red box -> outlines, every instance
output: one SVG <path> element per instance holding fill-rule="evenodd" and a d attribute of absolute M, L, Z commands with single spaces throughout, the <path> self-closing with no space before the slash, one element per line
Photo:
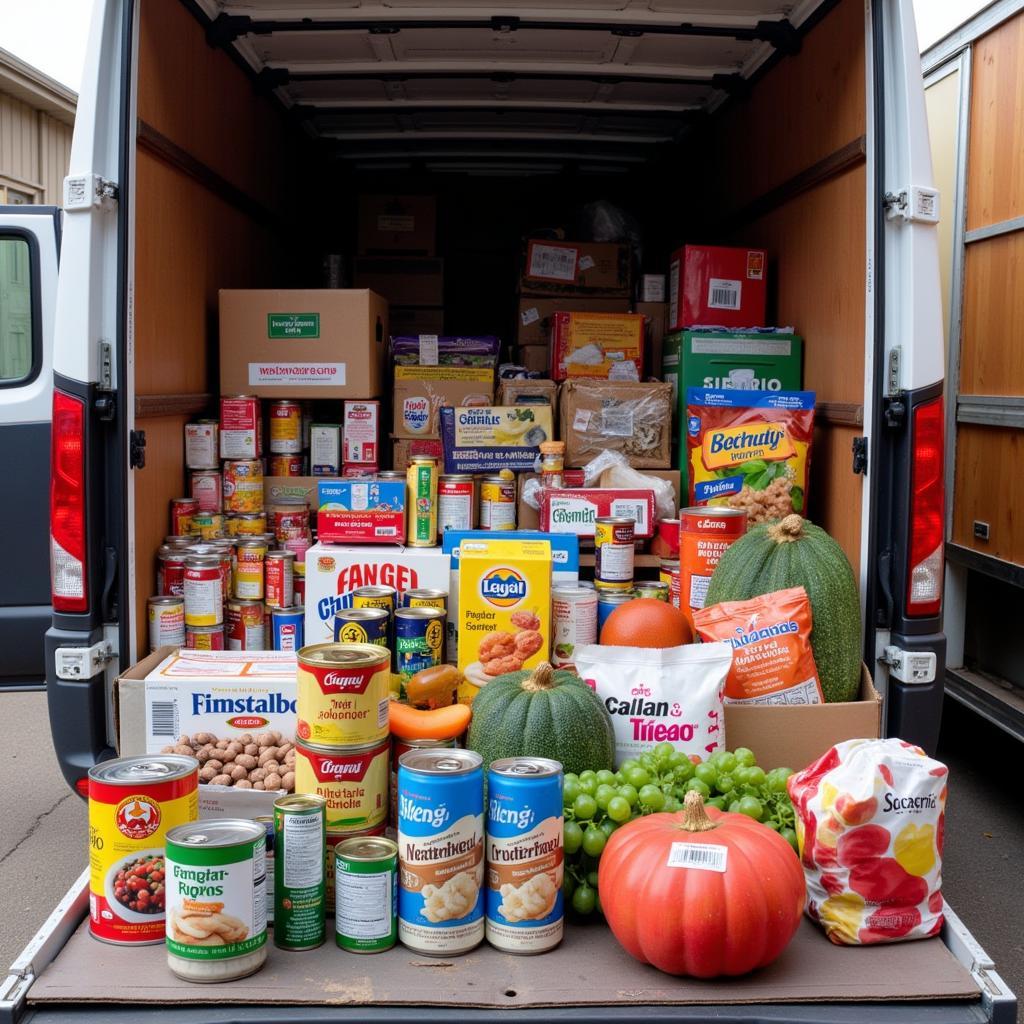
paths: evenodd
<path fill-rule="evenodd" d="M 342 479 L 361 478 L 370 478 L 375 476 L 379 471 L 379 466 L 374 465 L 354 464 L 344 464 L 340 475 Z"/>
<path fill-rule="evenodd" d="M 318 540 L 341 543 L 402 543 L 405 538 L 405 507 L 406 489 L 404 481 L 354 480 L 321 480 L 317 484 Z"/>
<path fill-rule="evenodd" d="M 712 325 L 733 328 L 766 326 L 767 270 L 767 252 L 761 249 L 696 246 L 686 246 L 672 254 L 669 275 L 669 331 L 700 325 Z"/>
<path fill-rule="evenodd" d="M 655 510 L 654 491 L 646 489 L 597 488 L 555 488 L 542 490 L 539 514 L 540 529 L 545 532 L 574 534 L 581 538 L 593 538 L 595 533 L 595 521 L 598 516 L 627 515 L 635 520 L 635 538 L 650 538 L 655 530 Z"/>
<path fill-rule="evenodd" d="M 380 444 L 380 401 L 345 401 L 343 408 L 342 433 L 342 462 L 347 465 L 356 465 L 375 466 L 379 464 Z"/>

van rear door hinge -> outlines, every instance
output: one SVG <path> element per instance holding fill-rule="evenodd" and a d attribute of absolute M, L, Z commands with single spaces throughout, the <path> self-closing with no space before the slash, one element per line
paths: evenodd
<path fill-rule="evenodd" d="M 130 455 L 129 462 L 130 468 L 137 469 L 141 469 L 145 467 L 146 434 L 144 430 L 132 430 L 129 435 Z"/>
<path fill-rule="evenodd" d="M 119 189 L 117 183 L 94 173 L 87 174 L 70 175 L 65 178 L 63 193 L 65 211 L 71 213 L 101 207 L 111 208 L 118 201 Z"/>

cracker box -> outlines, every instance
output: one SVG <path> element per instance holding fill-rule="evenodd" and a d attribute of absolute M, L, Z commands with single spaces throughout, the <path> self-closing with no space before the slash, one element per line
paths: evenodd
<path fill-rule="evenodd" d="M 552 558 L 551 543 L 539 540 L 500 540 L 488 538 L 461 542 L 460 549 L 458 624 L 459 640 L 458 666 L 463 678 L 459 685 L 459 700 L 469 703 L 482 688 L 495 678 L 507 672 L 529 669 L 549 659 Z"/>
<path fill-rule="evenodd" d="M 441 413 L 441 430 L 444 455 L 444 469 L 446 473 L 495 473 L 505 469 L 520 471 L 533 469 L 540 450 L 538 445 L 554 438 L 553 412 L 550 406 L 503 406 L 442 408 Z"/>
<path fill-rule="evenodd" d="M 558 381 L 576 377 L 639 381 L 643 373 L 644 344 L 646 331 L 646 320 L 643 314 L 630 313 L 614 314 L 609 313 L 555 312 L 550 319 L 551 378 Z"/>
<path fill-rule="evenodd" d="M 342 462 L 347 465 L 378 465 L 380 454 L 380 401 L 345 401 L 343 408 L 342 433 Z"/>
<path fill-rule="evenodd" d="M 638 539 L 652 537 L 655 528 L 654 511 L 654 491 L 645 489 L 593 488 L 565 488 L 561 489 L 544 489 L 541 494 L 540 519 L 541 529 L 553 533 L 569 533 L 581 538 L 594 538 L 595 524 L 597 516 L 627 516 L 635 521 L 635 535 Z"/>
<path fill-rule="evenodd" d="M 396 543 L 404 539 L 406 486 L 404 481 L 370 479 L 321 480 L 318 484 L 318 536 L 319 540 L 347 543 Z"/>

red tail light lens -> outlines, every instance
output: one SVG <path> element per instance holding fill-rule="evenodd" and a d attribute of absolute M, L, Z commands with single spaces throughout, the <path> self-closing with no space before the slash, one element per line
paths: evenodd
<path fill-rule="evenodd" d="M 59 612 L 80 613 L 88 610 L 86 563 L 85 480 L 85 404 L 82 400 L 54 390 L 52 419 L 50 512 L 51 522 L 51 588 L 53 609 Z"/>
<path fill-rule="evenodd" d="M 907 594 L 907 615 L 913 617 L 937 616 L 941 606 L 943 579 L 945 526 L 944 505 L 944 475 L 943 412 L 942 398 L 938 398 L 915 407 L 913 414 L 913 451 L 911 475 L 911 533 L 909 549 Z"/>
<path fill-rule="evenodd" d="M 75 788 L 79 795 L 84 798 L 88 798 L 89 792 L 89 777 L 84 777 L 79 779 L 75 783 Z"/>

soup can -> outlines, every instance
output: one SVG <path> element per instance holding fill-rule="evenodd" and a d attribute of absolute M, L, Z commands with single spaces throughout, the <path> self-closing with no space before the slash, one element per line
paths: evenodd
<path fill-rule="evenodd" d="M 438 665 L 443 661 L 443 652 L 446 616 L 444 611 L 435 607 L 417 606 L 396 609 L 394 616 L 394 647 L 393 670 L 397 672 L 403 685 L 418 671 Z"/>
<path fill-rule="evenodd" d="M 225 642 L 227 650 L 246 651 L 261 651 L 267 649 L 266 636 L 265 607 L 261 600 L 230 598 L 226 605 L 225 618 Z"/>
<path fill-rule="evenodd" d="M 250 395 L 223 396 L 220 401 L 220 455 L 222 459 L 256 459 L 262 456 L 262 424 L 259 399 Z"/>
<path fill-rule="evenodd" d="M 440 609 L 447 613 L 448 597 L 447 591 L 430 588 L 411 588 L 404 591 L 401 596 L 400 603 L 401 608 L 424 607 L 430 607 Z"/>
<path fill-rule="evenodd" d="M 270 511 L 270 525 L 278 543 L 282 543 L 291 537 L 308 535 L 310 527 L 310 512 L 308 503 L 304 500 L 276 503 Z"/>
<path fill-rule="evenodd" d="M 326 800 L 316 794 L 298 793 L 278 798 L 274 804 L 274 942 L 277 947 L 292 951 L 314 949 L 325 942 L 325 880 Z"/>
<path fill-rule="evenodd" d="M 184 598 L 177 596 L 169 595 L 153 596 L 148 599 L 149 644 L 151 653 L 165 646 L 184 647 L 185 641 Z"/>
<path fill-rule="evenodd" d="M 435 739 L 431 738 L 415 739 L 403 739 L 393 735 L 392 742 L 389 787 L 389 823 L 393 829 L 397 827 L 397 813 L 398 807 L 397 784 L 399 760 L 403 754 L 411 750 L 428 749 L 452 749 L 458 746 L 455 738 Z"/>
<path fill-rule="evenodd" d="M 304 629 L 304 608 L 300 606 L 292 606 L 287 608 L 273 608 L 271 612 L 271 633 L 272 649 L 276 651 L 297 651 L 303 647 Z"/>
<path fill-rule="evenodd" d="M 160 547 L 158 554 L 157 589 L 160 595 L 184 596 L 184 578 L 186 550 L 174 548 L 166 544 Z"/>
<path fill-rule="evenodd" d="M 446 529 L 467 530 L 474 528 L 476 506 L 474 480 L 470 474 L 449 474 L 439 476 L 437 497 L 438 517 L 438 531 L 443 534 Z"/>
<path fill-rule="evenodd" d="M 635 538 L 635 521 L 629 517 L 619 516 L 602 516 L 595 519 L 595 559 L 594 582 L 599 590 L 628 590 L 632 588 L 634 572 Z"/>
<path fill-rule="evenodd" d="M 222 477 L 220 472 L 216 470 L 193 470 L 190 475 L 190 496 L 197 502 L 198 512 L 221 513 L 223 509 Z"/>
<path fill-rule="evenodd" d="M 424 456 L 412 456 L 407 472 L 407 489 L 408 499 L 407 520 L 407 545 L 418 547 L 428 547 L 435 546 L 437 542 L 438 516 L 437 504 L 438 496 L 438 466 L 435 458 Z"/>
<path fill-rule="evenodd" d="M 334 618 L 334 640 L 339 643 L 350 644 L 371 644 L 387 648 L 390 619 L 390 612 L 385 608 L 365 608 L 339 609 Z"/>
<path fill-rule="evenodd" d="M 514 530 L 516 523 L 516 488 L 514 479 L 507 479 L 499 475 L 485 477 L 480 486 L 480 512 L 479 521 L 480 529 L 497 531 Z"/>
<path fill-rule="evenodd" d="M 222 513 L 200 511 L 194 514 L 192 522 L 193 526 L 193 533 L 199 537 L 202 541 L 207 542 L 223 537 L 225 529 L 225 518 Z"/>
<path fill-rule="evenodd" d="M 332 832 L 357 832 L 383 825 L 386 818 L 387 808 L 390 743 L 387 738 L 378 743 L 356 746 L 327 746 L 310 743 L 300 739 L 296 741 L 295 784 L 297 793 L 314 793 L 326 799 L 326 827 Z"/>
<path fill-rule="evenodd" d="M 680 561 L 676 559 L 661 559 L 658 579 L 670 587 L 670 603 L 676 607 L 680 607 Z"/>
<path fill-rule="evenodd" d="M 335 937 L 338 948 L 355 953 L 377 953 L 391 948 L 397 943 L 398 851 L 396 842 L 382 837 L 352 837 L 335 846 Z"/>
<path fill-rule="evenodd" d="M 272 454 L 268 461 L 268 472 L 271 477 L 303 477 L 304 461 L 302 454 Z"/>
<path fill-rule="evenodd" d="M 258 539 L 243 539 L 237 543 L 234 566 L 233 581 L 233 597 L 250 600 L 263 600 L 265 592 L 264 579 L 265 575 L 264 566 L 267 550 L 266 542 Z"/>
<path fill-rule="evenodd" d="M 192 626 L 209 626 L 218 625 L 223 622 L 223 604 L 224 598 L 221 560 L 218 555 L 189 554 L 185 559 L 184 588 L 184 614 L 186 624 Z"/>
<path fill-rule="evenodd" d="M 293 590 L 293 600 L 295 604 L 304 606 L 305 602 L 305 561 L 296 560 L 294 567 Z"/>
<path fill-rule="evenodd" d="M 671 588 L 669 584 L 660 580 L 643 580 L 634 582 L 634 596 L 638 598 L 645 598 L 658 600 L 671 604 Z"/>
<path fill-rule="evenodd" d="M 233 513 L 225 517 L 225 532 L 228 537 L 235 537 L 258 536 L 266 532 L 266 512 Z"/>
<path fill-rule="evenodd" d="M 582 645 L 598 643 L 598 596 L 595 590 L 575 585 L 556 585 L 552 590 L 552 666 L 567 668 L 573 666 L 576 649 Z"/>
<path fill-rule="evenodd" d="M 213 650 L 218 651 L 225 650 L 225 631 L 223 625 L 203 626 L 193 626 L 186 624 L 185 631 L 185 648 L 191 650 Z"/>
<path fill-rule="evenodd" d="M 382 608 L 393 614 L 397 606 L 397 590 L 389 586 L 379 585 L 381 586 L 367 586 L 356 588 L 352 593 L 352 608 Z"/>
<path fill-rule="evenodd" d="M 688 508 L 680 510 L 679 557 L 679 606 L 693 625 L 693 612 L 704 608 L 706 595 L 714 569 L 727 549 L 746 532 L 748 520 L 745 510 L 723 507 L 712 506 Z"/>
<path fill-rule="evenodd" d="M 288 454 L 301 453 L 303 448 L 302 407 L 298 402 L 287 400 L 278 400 L 271 403 L 269 411 L 269 450 L 271 454 Z"/>
<path fill-rule="evenodd" d="M 680 538 L 680 518 L 661 519 L 658 524 L 658 536 L 668 550 L 668 557 L 678 558 Z"/>
<path fill-rule="evenodd" d="M 171 534 L 175 536 L 190 536 L 193 531 L 193 517 L 199 510 L 199 504 L 196 498 L 192 497 L 173 498 L 170 503 L 170 521 Z"/>
<path fill-rule="evenodd" d="M 597 591 L 597 622 L 598 642 L 600 638 L 600 633 L 608 617 L 615 608 L 633 599 L 635 594 L 631 591 Z"/>
<path fill-rule="evenodd" d="M 224 510 L 230 514 L 252 513 L 262 511 L 264 504 L 263 481 L 263 468 L 261 460 L 234 460 L 223 463 L 223 490 Z"/>
<path fill-rule="evenodd" d="M 282 608 L 292 606 L 294 598 L 294 568 L 295 556 L 293 552 L 280 550 L 266 552 L 265 561 L 265 602 L 269 608 Z"/>

